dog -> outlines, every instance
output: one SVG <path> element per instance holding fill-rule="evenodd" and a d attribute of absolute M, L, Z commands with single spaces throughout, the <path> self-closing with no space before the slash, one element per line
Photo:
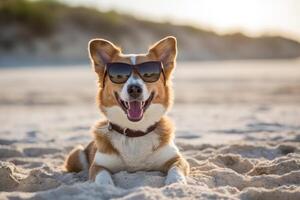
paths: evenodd
<path fill-rule="evenodd" d="M 84 148 L 80 147 L 73 149 L 67 157 L 64 165 L 67 171 L 72 172 L 78 172 L 82 170 L 89 170 L 89 179 L 99 185 L 114 185 L 111 174 L 124 170 L 130 172 L 141 171 L 160 171 L 166 174 L 165 184 L 179 183 L 186 184 L 186 177 L 189 172 L 189 165 L 180 153 L 174 142 L 174 136 L 175 128 L 171 121 L 166 115 L 167 111 L 171 108 L 173 100 L 172 77 L 172 73 L 176 65 L 177 49 L 177 42 L 175 37 L 169 36 L 151 46 L 146 54 L 123 54 L 119 48 L 109 41 L 102 39 L 94 39 L 89 42 L 89 55 L 94 70 L 97 74 L 98 80 L 98 84 L 97 105 L 106 118 L 106 120 L 100 121 L 95 124 L 92 129 L 94 140 Z"/>

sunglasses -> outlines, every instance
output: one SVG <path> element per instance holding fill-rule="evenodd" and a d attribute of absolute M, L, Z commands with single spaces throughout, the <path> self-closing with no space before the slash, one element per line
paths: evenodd
<path fill-rule="evenodd" d="M 134 72 L 139 75 L 140 78 L 145 82 L 152 83 L 158 81 L 162 72 L 163 75 L 165 80 L 165 75 L 162 64 L 160 61 L 148 61 L 150 62 L 146 62 L 134 65 L 125 63 L 118 62 L 108 63 L 106 64 L 106 68 L 104 78 L 103 80 L 105 80 L 105 76 L 108 75 L 110 79 L 113 83 L 120 84 L 124 84 L 129 78 L 133 72 Z M 104 83 L 103 81 L 103 85 L 104 87 Z"/>

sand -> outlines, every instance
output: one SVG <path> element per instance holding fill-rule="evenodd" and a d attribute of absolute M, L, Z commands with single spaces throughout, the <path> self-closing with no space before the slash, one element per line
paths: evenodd
<path fill-rule="evenodd" d="M 128 173 L 124 171 L 112 175 L 117 187 L 107 186 L 101 187 L 87 180 L 87 172 L 69 173 L 63 171 L 62 166 L 65 156 L 75 145 L 88 143 L 91 139 L 89 131 L 90 125 L 101 117 L 94 105 L 95 77 L 88 67 L 83 67 L 7 69 L 0 69 L 0 199 L 138 199 L 261 199 L 300 199 L 300 69 L 299 61 L 253 62 L 191 63 L 179 63 L 175 78 L 176 100 L 174 108 L 169 114 L 177 126 L 176 142 L 192 168 L 187 185 L 174 184 L 169 186 L 163 186 L 165 175 L 159 172 L 144 172 Z"/>

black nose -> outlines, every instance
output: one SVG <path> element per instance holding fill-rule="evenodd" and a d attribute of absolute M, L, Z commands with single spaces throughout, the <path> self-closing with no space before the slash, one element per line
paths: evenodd
<path fill-rule="evenodd" d="M 142 89 L 141 86 L 134 84 L 132 84 L 127 87 L 127 91 L 130 96 L 130 97 L 135 98 L 136 98 L 140 97 L 142 93 Z"/>

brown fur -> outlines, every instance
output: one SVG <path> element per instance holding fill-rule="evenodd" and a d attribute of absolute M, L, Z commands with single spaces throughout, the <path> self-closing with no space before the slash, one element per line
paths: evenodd
<path fill-rule="evenodd" d="M 97 148 L 97 150 L 103 153 L 112 154 L 119 154 L 118 152 L 113 146 L 110 141 L 106 136 L 101 130 L 101 129 L 105 128 L 103 129 L 107 130 L 108 122 L 106 121 L 101 121 L 95 124 L 93 132 L 95 144 Z"/>
<path fill-rule="evenodd" d="M 96 141 L 93 141 L 89 143 L 84 150 L 88 163 L 89 167 L 90 166 L 94 159 L 97 149 L 95 142 Z"/>
<path fill-rule="evenodd" d="M 106 169 L 107 171 L 107 169 L 101 166 L 97 165 L 93 163 L 92 164 L 89 170 L 89 180 L 95 181 L 95 178 L 98 173 L 102 170 Z"/>
<path fill-rule="evenodd" d="M 109 78 L 104 76 L 105 63 L 110 62 L 118 62 L 131 63 L 130 58 L 123 55 L 120 49 L 113 44 L 108 41 L 100 39 L 95 39 L 90 42 L 89 47 L 90 56 L 93 63 L 94 69 L 98 76 L 98 88 L 97 103 L 101 111 L 105 114 L 103 107 L 110 107 L 118 104 L 113 92 L 120 92 L 123 85 L 121 84 L 115 84 L 111 82 Z M 157 60 L 161 60 L 163 64 L 164 69 L 166 76 L 166 86 L 165 81 L 162 74 L 158 82 L 152 83 L 146 83 L 147 87 L 150 92 L 154 91 L 156 95 L 153 100 L 153 103 L 159 103 L 163 105 L 167 108 L 172 107 L 173 97 L 173 93 L 171 80 L 172 76 L 171 75 L 173 70 L 175 66 L 175 61 L 177 54 L 176 39 L 172 37 L 168 37 L 158 42 L 151 47 L 150 48 L 147 54 L 142 54 L 137 56 L 136 61 L 137 64 L 143 62 Z M 103 89 L 103 79 L 105 78 L 104 82 L 106 87 Z"/>
<path fill-rule="evenodd" d="M 112 154 L 119 154 L 118 152 L 113 146 L 109 140 L 101 130 L 102 128 L 106 128 L 108 122 L 106 121 L 101 121 L 96 123 L 93 130 L 94 141 L 90 142 L 84 150 L 85 155 L 86 155 L 89 167 L 93 163 L 94 157 L 97 150 L 103 153 Z M 171 121 L 168 117 L 162 117 L 160 121 L 159 121 L 156 129 L 155 132 L 160 135 L 160 145 L 155 149 L 152 150 L 155 151 L 160 148 L 169 143 L 174 137 L 174 127 Z M 70 153 L 66 160 L 65 164 L 66 170 L 74 172 L 78 172 L 82 170 L 82 166 L 78 165 L 79 161 L 79 152 L 83 150 L 81 150 L 77 148 L 74 148 Z"/>
<path fill-rule="evenodd" d="M 185 159 L 180 156 L 177 156 L 173 158 L 168 161 L 162 166 L 161 171 L 166 173 L 170 168 L 175 167 L 179 168 L 184 174 L 184 175 L 188 175 L 189 173 L 189 165 Z"/>
<path fill-rule="evenodd" d="M 70 172 L 80 172 L 82 169 L 83 171 L 83 167 L 80 160 L 80 153 L 84 153 L 83 152 L 82 148 L 77 147 L 72 150 L 67 157 L 64 164 L 65 169 Z"/>
<path fill-rule="evenodd" d="M 118 62 L 131 63 L 130 57 L 122 55 L 121 49 L 110 42 L 102 39 L 94 39 L 89 44 L 89 50 L 90 56 L 94 69 L 98 76 L 98 86 L 97 103 L 100 109 L 105 115 L 105 111 L 104 107 L 109 107 L 119 105 L 113 92 L 120 92 L 123 86 L 122 84 L 116 84 L 110 81 L 108 77 L 104 77 L 105 65 L 108 62 Z M 154 83 L 146 83 L 147 89 L 151 92 L 155 93 L 152 103 L 162 104 L 167 109 L 171 107 L 173 102 L 172 77 L 172 72 L 175 67 L 175 62 L 177 54 L 176 41 L 175 37 L 167 37 L 150 47 L 148 53 L 137 55 L 136 60 L 136 64 L 148 61 L 162 61 L 164 70 L 166 77 L 166 81 L 162 74 L 158 81 Z M 108 154 L 119 154 L 118 150 L 112 145 L 109 139 L 103 131 L 107 131 L 107 127 L 108 121 L 101 121 L 96 123 L 93 130 L 94 141 L 91 142 L 84 150 L 76 149 L 72 150 L 66 159 L 65 166 L 68 171 L 73 171 L 77 172 L 83 169 L 80 163 L 79 154 L 83 151 L 86 155 L 89 167 L 89 176 L 90 180 L 94 180 L 96 175 L 105 167 L 94 165 L 94 159 L 96 151 Z M 160 144 L 154 151 L 168 144 L 174 137 L 174 127 L 170 120 L 166 117 L 162 117 L 154 133 L 160 134 Z M 175 166 L 182 170 L 185 175 L 189 172 L 189 164 L 179 155 L 167 161 L 161 168 L 161 171 L 166 172 L 172 167 Z M 104 79 L 105 86 L 103 89 L 103 80 Z"/>
<path fill-rule="evenodd" d="M 162 147 L 167 144 L 172 140 L 173 140 L 174 136 L 174 127 L 171 121 L 168 117 L 165 116 L 161 118 L 161 119 L 158 123 L 157 127 L 155 131 L 157 133 L 160 135 L 160 144 L 157 149 Z"/>

